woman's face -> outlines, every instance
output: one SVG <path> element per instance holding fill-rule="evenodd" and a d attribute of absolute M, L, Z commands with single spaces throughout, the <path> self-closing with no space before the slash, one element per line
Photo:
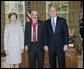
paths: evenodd
<path fill-rule="evenodd" d="M 16 15 L 12 15 L 10 18 L 11 23 L 12 22 L 15 22 L 16 20 Z"/>

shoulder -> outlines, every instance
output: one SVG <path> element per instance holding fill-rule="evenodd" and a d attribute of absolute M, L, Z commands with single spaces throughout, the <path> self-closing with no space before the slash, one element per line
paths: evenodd
<path fill-rule="evenodd" d="M 26 21 L 25 26 L 31 25 L 31 22 L 27 22 Z"/>
<path fill-rule="evenodd" d="M 8 28 L 12 25 L 9 24 L 5 24 L 5 28 Z"/>
<path fill-rule="evenodd" d="M 23 26 L 20 24 L 18 24 L 18 27 L 21 29 L 23 29 Z"/>
<path fill-rule="evenodd" d="M 8 27 L 12 24 L 7 23 L 9 24 L 5 24 L 6 27 Z"/>
<path fill-rule="evenodd" d="M 45 23 L 49 22 L 51 19 L 50 17 L 49 19 L 45 20 Z"/>
<path fill-rule="evenodd" d="M 63 25 L 67 24 L 66 21 L 66 19 L 61 17 L 57 17 L 57 21 L 61 22 L 59 23 Z"/>
<path fill-rule="evenodd" d="M 49 25 L 51 22 L 51 18 L 50 18 L 46 20 L 45 21 L 45 26 Z"/>
<path fill-rule="evenodd" d="M 62 17 L 57 16 L 57 19 L 62 21 L 66 21 L 66 19 Z"/>
<path fill-rule="evenodd" d="M 44 21 L 42 20 L 38 20 L 39 23 L 44 23 Z"/>
<path fill-rule="evenodd" d="M 38 20 L 38 22 L 40 25 L 44 25 L 45 22 L 42 20 Z"/>

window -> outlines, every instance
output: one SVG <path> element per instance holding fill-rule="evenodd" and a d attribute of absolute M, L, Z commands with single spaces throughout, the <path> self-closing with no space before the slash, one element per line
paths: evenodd
<path fill-rule="evenodd" d="M 5 21 L 6 24 L 9 23 L 8 14 L 11 12 L 16 12 L 18 15 L 18 21 L 17 19 L 18 23 L 22 23 L 21 24 L 24 28 L 25 22 L 25 1 L 5 1 L 5 13 L 6 21 L 5 19 L 6 23 Z"/>

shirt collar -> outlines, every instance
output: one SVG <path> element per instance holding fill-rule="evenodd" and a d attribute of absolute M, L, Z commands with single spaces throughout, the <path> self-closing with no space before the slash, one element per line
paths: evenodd
<path fill-rule="evenodd" d="M 55 24 L 57 20 L 57 16 L 54 16 L 56 17 L 51 18 L 51 22 L 53 22 L 53 18 L 54 18 Z"/>

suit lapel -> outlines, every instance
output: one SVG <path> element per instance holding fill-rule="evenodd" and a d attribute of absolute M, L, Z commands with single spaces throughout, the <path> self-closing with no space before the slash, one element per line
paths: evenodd
<path fill-rule="evenodd" d="M 38 27 L 37 32 L 38 30 L 37 35 L 39 40 L 40 29 L 41 31 L 40 27 L 41 29 L 40 25 L 41 27 L 40 22 L 38 19 Z"/>
<path fill-rule="evenodd" d="M 32 26 L 31 28 L 32 24 L 30 21 L 29 26 L 29 30 L 30 34 L 29 32 L 30 36 L 29 34 L 30 37 L 29 37 L 31 41 L 31 34 L 32 28 L 31 30 Z"/>
<path fill-rule="evenodd" d="M 51 31 L 53 34 L 53 31 L 51 23 L 51 18 L 50 18 L 48 23 L 50 24 L 48 24 Z"/>

